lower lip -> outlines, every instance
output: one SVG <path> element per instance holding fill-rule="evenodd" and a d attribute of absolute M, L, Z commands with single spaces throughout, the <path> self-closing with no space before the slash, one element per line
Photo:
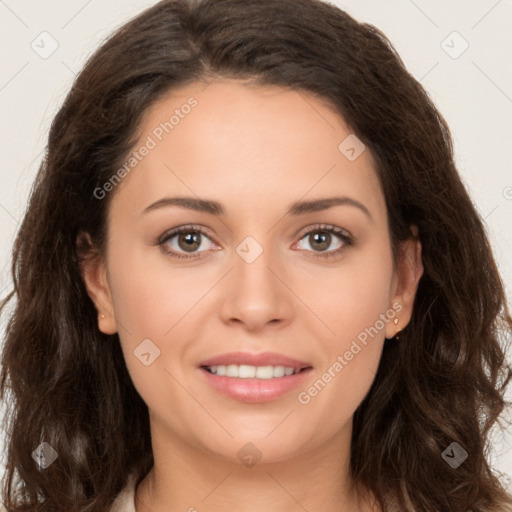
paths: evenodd
<path fill-rule="evenodd" d="M 305 381 L 310 375 L 313 369 L 309 368 L 293 375 L 269 379 L 244 378 L 234 378 L 213 374 L 204 368 L 199 368 L 201 372 L 205 377 L 208 383 L 218 391 L 238 401 L 249 403 L 263 403 L 278 399 Z"/>

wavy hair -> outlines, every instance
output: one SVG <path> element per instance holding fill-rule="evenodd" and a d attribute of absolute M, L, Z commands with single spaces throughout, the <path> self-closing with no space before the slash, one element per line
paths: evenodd
<path fill-rule="evenodd" d="M 353 477 L 373 491 L 384 511 L 393 503 L 406 512 L 483 512 L 511 510 L 512 501 L 487 460 L 491 428 L 498 423 L 505 404 L 505 390 L 512 374 L 505 357 L 512 322 L 504 290 L 483 223 L 456 170 L 449 127 L 423 88 L 405 67 L 388 38 L 374 26 L 358 22 L 332 4 L 317 0 L 162 0 L 121 27 L 87 60 L 51 125 L 48 142 L 12 252 L 13 288 L 0 305 L 3 315 L 11 299 L 17 299 L 8 317 L 0 378 L 0 397 L 8 409 L 5 421 L 7 465 L 1 494 L 8 511 L 94 512 L 107 510 L 134 471 L 139 483 L 153 466 L 148 408 L 131 383 L 117 335 L 105 335 L 97 329 L 97 311 L 87 293 L 80 271 L 80 258 L 90 248 L 79 234 L 88 232 L 95 248 L 105 251 L 107 211 L 115 191 L 100 202 L 95 195 L 96 189 L 109 180 L 133 149 L 144 112 L 165 94 L 186 84 L 225 76 L 305 92 L 326 101 L 345 121 L 370 150 L 377 163 L 378 176 L 385 195 L 394 259 L 399 243 L 411 236 L 410 225 L 417 225 L 425 271 L 418 285 L 411 322 L 397 341 L 386 341 L 374 384 L 355 413 L 350 466 Z M 455 471 L 444 461 L 440 454 L 455 441 L 470 455 Z M 57 462 L 40 471 L 32 453 L 44 441 L 58 453 Z"/>

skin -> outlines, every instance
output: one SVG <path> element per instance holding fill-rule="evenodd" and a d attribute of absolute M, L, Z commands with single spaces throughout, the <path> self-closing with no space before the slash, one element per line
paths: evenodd
<path fill-rule="evenodd" d="M 393 267 L 386 206 L 369 149 L 350 162 L 337 147 L 352 132 L 340 116 L 315 96 L 274 87 L 251 86 L 239 80 L 219 79 L 209 85 L 195 83 L 171 92 L 146 112 L 141 128 L 141 142 L 193 95 L 199 104 L 148 154 L 114 191 L 108 219 L 107 255 L 84 262 L 83 274 L 89 293 L 98 310 L 98 328 L 105 333 L 118 333 L 129 373 L 149 409 L 155 467 L 136 489 L 136 512 L 215 511 L 272 512 L 314 510 L 354 512 L 380 510 L 365 499 L 372 496 L 354 485 L 348 471 L 353 415 L 374 380 L 384 343 L 400 343 L 390 339 L 410 321 L 415 293 L 422 273 L 421 245 L 415 237 L 402 244 L 397 267 Z M 307 383 L 276 400 L 262 404 L 246 404 L 220 394 L 199 377 L 198 365 L 204 359 L 235 350 L 254 352 L 273 351 L 310 363 L 314 370 Z M 359 333 L 372 326 L 395 302 L 401 306 L 398 326 L 390 320 L 307 405 L 299 403 L 297 394 L 307 389 L 348 350 Z M 188 260 L 169 257 L 162 249 L 190 255 L 177 235 L 161 247 L 153 241 L 171 229 L 189 224 L 201 225 L 208 233 L 193 250 L 202 257 Z M 179 195 L 221 201 L 227 213 L 219 217 L 170 205 L 142 214 L 147 206 L 164 197 Z M 284 215 L 291 202 L 337 196 L 350 196 L 367 207 L 372 220 L 356 207 L 345 205 L 294 217 Z M 304 236 L 305 229 L 324 223 L 347 230 L 357 242 L 350 246 L 333 234 L 324 251 L 312 235 Z M 133 354 L 138 345 L 148 337 L 160 350 L 160 355 L 147 367 Z M 250 264 L 235 251 L 251 235 L 264 251 Z M 261 452 L 261 458 L 252 468 L 241 463 L 236 453 L 249 441 Z M 328 260 L 320 255 L 344 246 L 342 253 Z"/>

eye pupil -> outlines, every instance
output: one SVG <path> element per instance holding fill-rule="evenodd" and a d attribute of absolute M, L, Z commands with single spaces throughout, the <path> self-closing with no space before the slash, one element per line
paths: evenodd
<path fill-rule="evenodd" d="M 319 238 L 323 238 L 323 242 L 319 240 L 319 242 L 322 246 L 323 247 L 318 247 L 321 251 L 325 250 L 329 247 L 330 243 L 330 234 L 326 232 L 322 231 L 318 232 L 316 232 L 312 235 L 313 241 L 317 242 Z"/>
<path fill-rule="evenodd" d="M 200 233 L 186 233 L 180 235 L 179 240 L 180 248 L 184 248 L 183 249 L 190 252 L 196 249 L 197 249 L 200 244 L 201 243 L 196 240 L 200 237 Z M 183 247 L 181 245 L 182 240 L 183 241 L 187 242 L 186 243 Z M 192 246 L 193 244 L 197 244 L 197 246 Z"/>

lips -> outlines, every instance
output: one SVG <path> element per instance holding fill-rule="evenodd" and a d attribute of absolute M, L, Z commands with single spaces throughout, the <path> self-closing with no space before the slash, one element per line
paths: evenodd
<path fill-rule="evenodd" d="M 202 361 L 198 369 L 201 380 L 218 392 L 234 400 L 251 404 L 268 402 L 289 397 L 292 390 L 303 384 L 309 379 L 313 371 L 313 367 L 309 363 L 276 353 L 268 352 L 253 354 L 246 352 L 233 352 L 224 354 Z M 237 378 L 238 372 L 234 371 L 234 376 L 227 376 L 233 373 L 234 367 L 246 371 L 250 367 L 253 372 L 257 366 L 256 375 L 261 371 L 266 375 L 258 375 L 258 379 L 245 376 Z M 220 368 L 225 369 L 226 375 L 218 375 Z M 274 376 L 269 376 L 269 370 L 274 366 Z"/>
<path fill-rule="evenodd" d="M 255 354 L 247 352 L 232 352 L 213 357 L 201 362 L 198 366 L 203 367 L 238 365 L 261 366 L 281 366 L 293 368 L 295 370 L 300 370 L 313 367 L 310 363 L 291 358 L 278 353 L 266 352 Z"/>

